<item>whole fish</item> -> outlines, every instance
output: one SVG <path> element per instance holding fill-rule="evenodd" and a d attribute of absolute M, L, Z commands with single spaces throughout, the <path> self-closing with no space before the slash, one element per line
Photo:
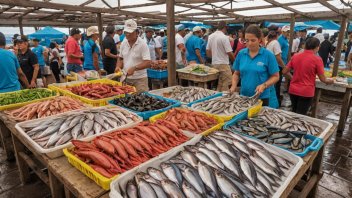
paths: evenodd
<path fill-rule="evenodd" d="M 150 183 L 150 184 L 155 192 L 158 198 L 165 198 L 169 197 L 167 195 L 161 186 L 157 185 L 159 184 Z"/>
<path fill-rule="evenodd" d="M 217 181 L 217 183 L 223 194 L 227 197 L 233 197 L 235 195 L 239 197 L 242 197 L 242 194 L 240 190 L 226 177 L 223 174 L 216 170 L 215 172 L 215 176 Z"/>
<path fill-rule="evenodd" d="M 148 174 L 155 179 L 159 180 L 159 181 L 167 179 L 167 178 L 164 174 L 164 173 L 157 169 L 150 167 L 147 170 Z"/>
<path fill-rule="evenodd" d="M 159 166 L 161 166 L 163 172 L 168 178 L 170 180 L 179 186 L 183 185 L 182 184 L 182 175 L 180 171 L 176 166 L 172 164 L 163 163 Z"/>
<path fill-rule="evenodd" d="M 133 181 L 131 180 L 132 181 L 128 181 L 127 186 L 127 194 L 128 198 L 138 198 L 138 191 L 137 187 Z"/>
<path fill-rule="evenodd" d="M 163 189 L 168 196 L 168 197 L 173 198 L 185 198 L 184 194 L 183 193 L 177 185 L 173 182 L 169 180 L 162 180 L 161 183 Z"/>
<path fill-rule="evenodd" d="M 199 162 L 198 165 L 198 171 L 199 175 L 206 186 L 210 188 L 214 193 L 216 197 L 221 197 L 220 193 L 218 190 L 215 176 L 212 169 L 207 165 L 201 162 Z"/>
<path fill-rule="evenodd" d="M 183 159 L 184 160 L 190 164 L 194 167 L 198 164 L 198 160 L 196 156 L 192 153 L 187 151 L 181 151 L 180 154 Z"/>
<path fill-rule="evenodd" d="M 183 181 L 182 185 L 182 189 L 184 193 L 187 198 L 201 198 L 203 197 L 196 189 L 195 190 L 193 186 L 186 181 Z"/>
<path fill-rule="evenodd" d="M 234 174 L 238 177 L 241 178 L 243 178 L 242 174 L 241 169 L 238 164 L 238 163 L 233 160 L 234 159 L 230 157 L 230 156 L 223 152 L 222 151 L 219 155 L 220 159 L 223 163 L 227 169 L 228 169 Z"/>
<path fill-rule="evenodd" d="M 151 185 L 143 179 L 142 178 L 138 184 L 138 188 L 139 196 L 142 198 L 158 198 L 158 197 Z"/>
<path fill-rule="evenodd" d="M 192 168 L 188 167 L 187 167 L 181 171 L 183 176 L 187 182 L 191 184 L 198 192 L 204 196 L 206 195 L 206 192 L 205 187 L 203 183 L 201 178 L 196 170 Z"/>
<path fill-rule="evenodd" d="M 225 167 L 223 163 L 221 161 L 219 157 L 215 152 L 208 149 L 204 147 L 200 147 L 199 150 L 201 152 L 207 155 L 216 165 L 217 166 L 222 169 L 225 169 Z"/>
<path fill-rule="evenodd" d="M 240 159 L 240 166 L 242 171 L 247 179 L 255 186 L 257 185 L 257 177 L 255 169 L 253 164 L 247 157 L 243 156 L 241 156 Z"/>

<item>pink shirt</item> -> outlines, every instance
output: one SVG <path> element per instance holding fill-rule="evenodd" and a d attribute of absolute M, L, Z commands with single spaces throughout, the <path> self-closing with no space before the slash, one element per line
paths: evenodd
<path fill-rule="evenodd" d="M 289 93 L 299 96 L 306 97 L 314 97 L 315 91 L 315 85 L 316 75 L 320 75 L 324 74 L 324 67 L 322 59 L 311 50 L 305 50 L 302 52 L 294 55 L 289 63 L 288 63 L 287 67 L 294 70 L 292 80 L 290 84 Z"/>
<path fill-rule="evenodd" d="M 67 59 L 67 63 L 73 64 L 77 64 L 81 65 L 82 63 L 83 62 L 79 59 L 75 58 L 71 58 L 69 55 L 69 54 L 73 54 L 77 56 L 83 55 L 82 54 L 79 44 L 78 46 L 78 43 L 74 38 L 70 36 L 67 40 L 65 44 L 65 50 Z"/>

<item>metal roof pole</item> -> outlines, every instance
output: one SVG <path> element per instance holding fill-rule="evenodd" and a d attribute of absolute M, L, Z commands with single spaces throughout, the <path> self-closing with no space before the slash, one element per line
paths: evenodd
<path fill-rule="evenodd" d="M 289 46 L 288 61 L 290 61 L 292 52 L 293 41 L 295 32 L 294 30 L 295 20 L 295 15 L 293 14 L 291 15 L 290 26 L 290 33 L 289 42 Z"/>
<path fill-rule="evenodd" d="M 103 37 L 102 39 L 103 28 L 103 24 L 102 17 L 101 13 L 97 13 L 97 19 L 99 34 L 99 44 L 101 48 L 102 49 L 103 49 L 102 46 Z"/>
<path fill-rule="evenodd" d="M 175 48 L 176 50 L 175 41 L 175 17 L 174 10 L 175 0 L 168 0 L 166 1 L 167 15 L 167 34 L 168 42 L 167 51 L 168 63 L 168 86 L 175 86 L 176 84 L 176 59 Z"/>
<path fill-rule="evenodd" d="M 19 17 L 18 20 L 20 32 L 21 35 L 24 35 L 23 26 L 22 21 L 22 17 Z"/>
<path fill-rule="evenodd" d="M 342 16 L 342 19 L 339 33 L 338 38 L 336 50 L 335 55 L 334 63 L 333 67 L 333 71 L 332 75 L 333 77 L 337 76 L 339 63 L 341 56 L 341 52 L 343 44 L 344 37 L 347 25 L 347 18 L 346 16 Z"/>

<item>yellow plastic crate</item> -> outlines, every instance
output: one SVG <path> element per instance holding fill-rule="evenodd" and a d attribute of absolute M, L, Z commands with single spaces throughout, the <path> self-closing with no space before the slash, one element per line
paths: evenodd
<path fill-rule="evenodd" d="M 53 90 L 51 90 L 44 88 L 36 88 L 39 89 L 44 89 L 50 91 L 55 92 L 54 94 L 56 95 L 49 97 L 47 97 L 43 98 L 34 100 L 21 103 L 17 103 L 13 104 L 0 106 L 0 111 L 11 109 L 19 108 L 26 105 L 36 102 L 42 101 L 45 100 L 52 99 L 60 95 L 59 93 Z M 18 91 L 3 93 L 1 93 L 0 96 L 1 98 L 1 95 L 9 94 L 10 93 L 21 92 L 24 90 L 20 90 Z"/>
<path fill-rule="evenodd" d="M 125 97 L 125 94 L 122 94 L 107 98 L 94 100 L 93 99 L 89 99 L 85 97 L 75 94 L 68 90 L 64 89 L 64 88 L 77 86 L 85 84 L 93 84 L 97 83 L 113 85 L 122 85 L 122 83 L 107 79 L 100 79 L 96 80 L 88 81 L 73 83 L 67 86 L 68 85 L 63 84 L 63 86 L 61 87 L 57 84 L 50 86 L 49 84 L 49 89 L 56 90 L 62 94 L 63 95 L 68 96 L 73 98 L 78 99 L 83 102 L 92 106 L 96 106 L 94 107 L 100 106 L 104 106 L 108 104 L 108 101 L 112 100 L 115 98 Z M 136 90 L 133 86 L 134 92 L 136 91 Z"/>
<path fill-rule="evenodd" d="M 223 119 L 219 116 L 211 114 L 204 112 L 198 112 L 206 115 L 206 116 L 214 118 L 218 123 L 218 124 L 207 130 L 201 133 L 200 134 L 204 135 L 220 129 L 221 129 L 224 124 L 225 124 Z M 149 121 L 152 123 L 156 122 L 157 120 L 161 119 L 165 116 L 168 111 L 161 113 L 150 118 Z M 195 112 L 197 112 L 196 110 Z"/>
<path fill-rule="evenodd" d="M 94 170 L 94 169 L 84 162 L 75 156 L 66 148 L 67 149 L 63 149 L 63 151 L 64 155 L 68 158 L 68 162 L 91 179 L 98 185 L 104 189 L 105 190 L 110 190 L 110 184 L 113 180 L 119 176 L 120 175 L 117 175 L 111 178 L 107 178 L 103 176 L 99 173 Z"/>

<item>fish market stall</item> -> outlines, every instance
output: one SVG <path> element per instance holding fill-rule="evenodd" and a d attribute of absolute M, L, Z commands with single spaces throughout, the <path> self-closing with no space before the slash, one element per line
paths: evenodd
<path fill-rule="evenodd" d="M 321 96 L 323 91 L 326 91 L 334 93 L 338 93 L 343 94 L 342 103 L 340 114 L 340 116 L 337 129 L 338 132 L 342 132 L 345 128 L 346 121 L 348 116 L 351 105 L 352 89 L 352 84 L 350 84 L 342 82 L 338 82 L 338 81 L 331 85 L 327 85 L 319 80 L 317 78 L 316 83 L 316 89 L 315 96 L 313 100 L 312 109 L 312 117 L 316 117 L 318 108 L 319 108 L 319 103 L 321 100 Z"/>
<path fill-rule="evenodd" d="M 215 82 L 217 82 L 219 75 L 219 74 L 218 70 L 202 65 L 191 65 L 184 68 L 176 70 L 178 79 L 179 79 L 179 85 L 181 85 L 183 80 L 188 82 L 189 87 L 190 86 L 195 86 L 202 87 L 206 89 L 214 86 Z"/>

